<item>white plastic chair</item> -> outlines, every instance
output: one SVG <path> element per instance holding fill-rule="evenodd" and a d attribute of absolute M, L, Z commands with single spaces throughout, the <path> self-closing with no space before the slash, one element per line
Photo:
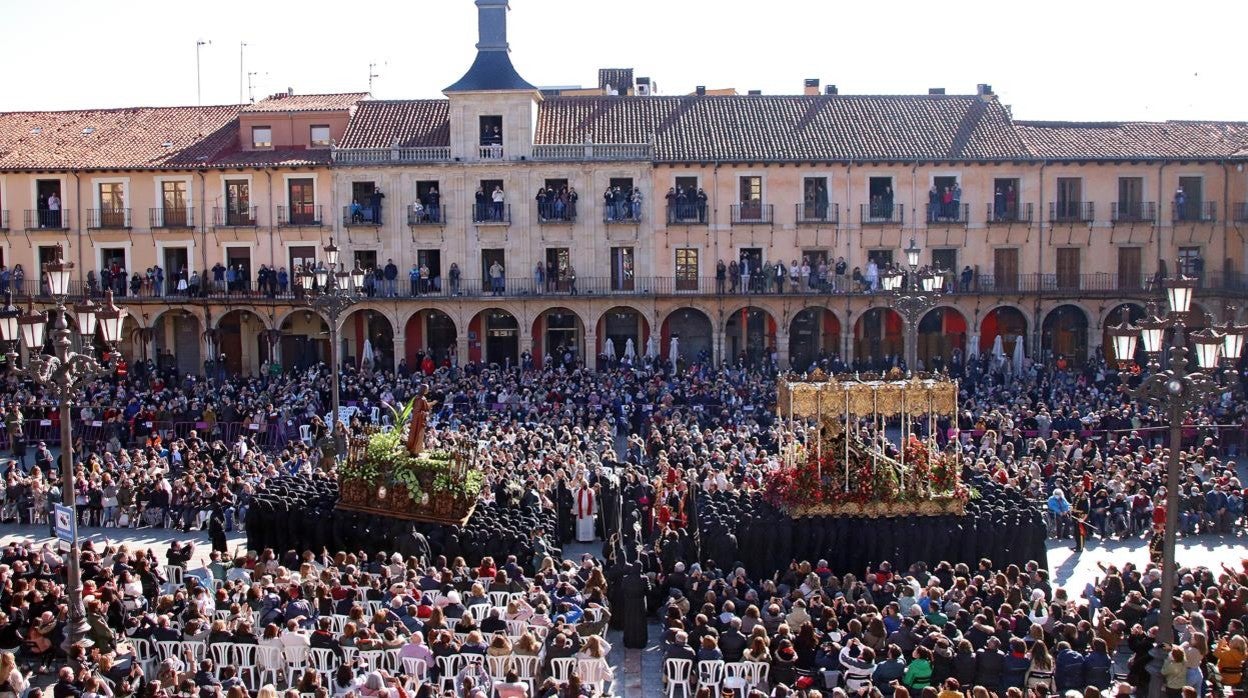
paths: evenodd
<path fill-rule="evenodd" d="M 232 645 L 228 643 L 214 643 L 209 646 L 209 652 L 214 664 L 214 675 L 220 680 L 220 673 L 222 668 L 231 664 L 234 655 Z"/>
<path fill-rule="evenodd" d="M 144 638 L 128 638 L 127 640 L 134 649 L 136 662 L 138 661 L 146 676 L 154 676 L 157 665 L 160 659 L 157 655 L 155 649 L 150 641 Z"/>
<path fill-rule="evenodd" d="M 693 661 L 689 659 L 669 658 L 664 663 L 664 676 L 667 682 L 667 698 L 674 698 L 678 687 L 686 698 L 690 698 L 690 688 L 689 684 L 693 666 Z"/>
<path fill-rule="evenodd" d="M 192 665 L 196 664 L 206 658 L 208 652 L 206 643 L 201 641 L 182 641 L 182 656 L 189 655 L 192 661 Z"/>
<path fill-rule="evenodd" d="M 183 587 L 185 578 L 185 569 L 176 565 L 164 565 L 164 573 L 167 581 L 162 588 L 162 593 L 176 593 L 177 590 Z"/>
<path fill-rule="evenodd" d="M 465 663 L 465 658 L 461 654 L 448 655 L 436 657 L 439 671 L 439 692 L 444 692 L 447 690 L 454 690 L 455 680 L 456 676 Z"/>
<path fill-rule="evenodd" d="M 487 617 L 488 613 L 492 610 L 491 606 L 484 604 L 477 604 L 468 607 L 467 610 L 469 615 L 478 625 Z"/>
<path fill-rule="evenodd" d="M 370 413 L 370 420 L 372 425 L 378 425 L 380 421 L 381 412 L 378 406 L 372 406 Z"/>
<path fill-rule="evenodd" d="M 177 641 L 157 641 L 157 646 L 159 657 L 162 661 L 171 658 L 175 658 L 182 659 L 181 642 Z"/>
<path fill-rule="evenodd" d="M 466 642 L 468 637 L 468 633 L 453 633 L 453 640 L 456 647 L 460 647 Z"/>
<path fill-rule="evenodd" d="M 324 648 L 309 648 L 309 655 L 311 666 L 317 673 L 321 675 L 326 685 L 330 685 L 336 670 L 337 658 L 335 654 L 332 650 Z"/>
<path fill-rule="evenodd" d="M 546 626 L 533 626 L 528 629 L 534 633 L 535 637 L 538 639 L 539 643 L 544 644 L 549 632 L 549 628 Z"/>
<path fill-rule="evenodd" d="M 403 673 L 406 675 L 415 677 L 422 682 L 427 679 L 427 666 L 425 660 L 415 657 L 402 657 Z"/>
<path fill-rule="evenodd" d="M 246 673 L 254 686 L 258 689 L 259 669 L 257 662 L 258 645 L 249 644 L 234 644 L 231 645 L 240 680 L 247 681 L 242 677 Z"/>
<path fill-rule="evenodd" d="M 762 688 L 768 685 L 770 664 L 765 662 L 758 662 L 750 661 L 745 663 L 749 671 L 749 676 L 752 688 Z"/>
<path fill-rule="evenodd" d="M 331 624 L 331 630 L 334 635 L 340 635 L 345 627 L 345 625 L 349 620 L 349 616 L 343 615 L 335 614 L 330 616 L 329 616 Z"/>
<path fill-rule="evenodd" d="M 700 690 L 704 687 L 711 689 L 711 695 L 719 695 L 721 686 L 723 682 L 725 673 L 725 662 L 722 660 L 705 660 L 698 663 L 697 667 L 698 675 L 698 679 L 696 689 Z"/>
<path fill-rule="evenodd" d="M 750 669 L 745 662 L 733 662 L 725 664 L 725 675 L 722 681 L 723 687 L 736 691 L 739 695 L 743 696 L 747 693 L 750 683 Z"/>
<path fill-rule="evenodd" d="M 441 591 L 437 590 L 422 591 L 421 598 L 422 600 L 429 599 L 432 604 L 436 605 L 438 600 L 442 597 Z"/>
<path fill-rule="evenodd" d="M 314 445 L 311 435 L 311 425 L 307 424 L 304 424 L 299 426 L 300 441 L 310 448 Z"/>
<path fill-rule="evenodd" d="M 508 637 L 509 636 L 513 638 L 521 636 L 527 631 L 528 627 L 524 621 L 516 620 L 507 620 L 506 623 Z"/>
<path fill-rule="evenodd" d="M 309 667 L 309 648 L 304 646 L 295 645 L 283 647 L 287 671 L 287 685 L 292 686 L 305 669 Z"/>
<path fill-rule="evenodd" d="M 486 660 L 488 674 L 494 682 L 500 682 L 505 681 L 506 674 L 511 663 L 512 657 L 508 656 L 491 656 L 487 655 Z"/>
<path fill-rule="evenodd" d="M 540 666 L 540 657 L 536 656 L 522 655 L 514 655 L 511 657 L 517 675 L 520 680 L 529 683 L 530 687 L 530 696 L 535 692 L 535 684 Z"/>
<path fill-rule="evenodd" d="M 365 650 L 358 652 L 358 658 L 360 663 L 366 667 L 366 671 L 378 671 L 385 668 L 384 662 L 385 662 L 384 654 L 382 650 Z"/>
<path fill-rule="evenodd" d="M 551 660 L 551 677 L 558 683 L 562 684 L 567 682 L 576 670 L 577 666 L 577 659 L 568 657 L 563 658 L 556 658 Z"/>
<path fill-rule="evenodd" d="M 606 685 L 614 680 L 614 674 L 604 658 L 596 658 L 594 659 L 579 659 L 577 665 L 576 672 L 582 683 L 592 689 L 595 695 L 607 695 Z"/>
<path fill-rule="evenodd" d="M 510 602 L 510 593 L 501 591 L 491 591 L 489 594 L 492 606 L 505 608 Z"/>
<path fill-rule="evenodd" d="M 261 686 L 270 683 L 276 685 L 286 668 L 286 660 L 282 648 L 270 646 L 256 646 L 256 683 Z"/>
<path fill-rule="evenodd" d="M 343 662 L 349 665 L 354 664 L 358 653 L 358 649 L 354 647 L 343 646 L 341 647 L 344 658 Z"/>

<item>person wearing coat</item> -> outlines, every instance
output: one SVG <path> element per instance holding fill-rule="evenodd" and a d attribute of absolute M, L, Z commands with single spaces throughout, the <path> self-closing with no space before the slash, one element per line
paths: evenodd
<path fill-rule="evenodd" d="M 1027 673 L 1031 664 L 1030 659 L 1027 655 L 1026 645 L 1021 638 L 1013 638 L 1010 642 L 1010 652 L 1005 656 L 1003 664 L 1002 683 L 1003 688 L 1023 688 L 1025 683 Z"/>
<path fill-rule="evenodd" d="M 1113 659 L 1108 651 L 1108 645 L 1104 639 L 1099 637 L 1092 640 L 1090 651 L 1084 657 L 1083 667 L 1085 685 L 1093 686 L 1103 691 L 1107 690 L 1111 687 L 1113 671 Z"/>
<path fill-rule="evenodd" d="M 996 636 L 988 638 L 983 649 L 977 652 L 975 662 L 975 678 L 972 685 L 984 686 L 990 690 L 1004 692 L 1003 682 L 1006 656 L 1000 651 L 1000 641 Z"/>
<path fill-rule="evenodd" d="M 1054 679 L 1058 692 L 1064 692 L 1070 690 L 1081 690 L 1086 687 L 1085 672 L 1085 660 L 1084 656 L 1073 650 L 1067 642 L 1058 642 L 1055 660 L 1055 668 Z"/>

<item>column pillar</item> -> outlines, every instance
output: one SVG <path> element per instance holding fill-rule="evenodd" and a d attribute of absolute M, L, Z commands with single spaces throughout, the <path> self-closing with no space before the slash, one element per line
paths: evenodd
<path fill-rule="evenodd" d="M 842 353 L 842 360 L 847 368 L 852 365 L 854 359 L 853 342 L 853 335 L 852 331 L 842 333 L 841 340 L 843 348 Z"/>
<path fill-rule="evenodd" d="M 778 366 L 782 369 L 786 369 L 790 368 L 790 346 L 789 333 L 782 328 L 778 327 L 775 337 L 776 346 L 778 357 Z"/>
<path fill-rule="evenodd" d="M 713 331 L 712 348 L 712 352 L 714 363 L 717 366 L 723 363 L 725 359 L 724 355 L 725 341 L 725 333 L 723 329 L 717 328 Z"/>
<path fill-rule="evenodd" d="M 458 366 L 462 366 L 468 364 L 469 354 L 469 342 L 466 331 L 457 335 L 456 342 L 456 350 L 454 359 L 454 363 Z"/>
<path fill-rule="evenodd" d="M 584 365 L 594 371 L 598 370 L 597 334 L 595 330 L 587 329 L 583 334 L 583 351 L 582 356 L 584 360 Z M 617 356 L 622 349 L 617 347 Z"/>
<path fill-rule="evenodd" d="M 397 369 L 399 362 L 406 358 L 406 338 L 405 334 L 395 334 L 393 341 L 393 369 Z M 409 366 L 409 370 L 414 370 L 420 368 Z"/>

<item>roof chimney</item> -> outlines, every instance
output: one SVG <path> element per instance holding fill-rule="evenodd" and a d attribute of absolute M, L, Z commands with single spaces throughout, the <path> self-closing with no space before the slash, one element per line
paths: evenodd
<path fill-rule="evenodd" d="M 286 94 L 288 96 L 294 96 L 294 92 L 293 87 L 288 87 Z"/>
<path fill-rule="evenodd" d="M 977 95 L 983 98 L 989 98 L 993 96 L 993 90 L 991 84 L 981 83 L 977 85 Z"/>
<path fill-rule="evenodd" d="M 762 94 L 762 90 L 755 89 L 753 90 L 748 90 L 748 96 L 761 96 Z"/>
<path fill-rule="evenodd" d="M 930 95 L 945 95 L 946 93 L 945 88 L 929 88 L 928 93 Z"/>
<path fill-rule="evenodd" d="M 803 94 L 807 96 L 814 96 L 820 94 L 820 80 L 817 78 L 813 78 L 804 80 L 804 90 Z"/>
<path fill-rule="evenodd" d="M 836 85 L 829 84 L 825 86 L 824 95 L 838 95 L 839 93 L 838 89 Z"/>
<path fill-rule="evenodd" d="M 706 88 L 703 84 L 695 87 L 695 94 L 698 96 L 706 96 Z"/>
<path fill-rule="evenodd" d="M 475 0 L 478 10 L 478 27 L 479 37 L 476 47 L 479 52 L 468 72 L 458 81 L 443 92 L 470 91 L 537 90 L 521 77 L 510 62 L 506 25 L 507 13 L 509 9 L 508 0 Z"/>

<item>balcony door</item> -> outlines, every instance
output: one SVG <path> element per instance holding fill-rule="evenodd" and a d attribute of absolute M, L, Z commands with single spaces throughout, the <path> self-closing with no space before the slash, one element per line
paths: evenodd
<path fill-rule="evenodd" d="M 739 187 L 740 221 L 753 221 L 762 219 L 762 178 L 758 176 L 741 176 L 739 180 Z"/>
<path fill-rule="evenodd" d="M 1057 186 L 1056 216 L 1057 220 L 1078 220 L 1081 216 L 1082 194 L 1082 179 L 1075 177 L 1059 177 L 1056 182 Z"/>
<path fill-rule="evenodd" d="M 634 248 L 630 247 L 613 247 L 611 251 L 611 290 L 616 291 L 633 291 L 635 286 Z"/>
<path fill-rule="evenodd" d="M 1143 202 L 1143 177 L 1120 177 L 1118 181 L 1118 216 L 1119 220 L 1132 220 L 1137 221 L 1144 219 Z"/>
<path fill-rule="evenodd" d="M 1019 276 L 1019 252 L 1017 248 L 999 248 L 994 251 L 994 282 L 996 290 L 1013 290 L 1018 288 Z"/>
<path fill-rule="evenodd" d="M 226 224 L 232 226 L 251 225 L 250 181 L 244 180 L 226 180 L 225 185 L 226 207 Z"/>
<path fill-rule="evenodd" d="M 1184 176 L 1179 178 L 1179 185 L 1183 191 L 1185 202 L 1183 208 L 1178 217 L 1181 220 L 1202 220 L 1203 214 L 1203 178 L 1198 176 Z"/>
<path fill-rule="evenodd" d="M 125 201 L 124 184 L 117 182 L 99 183 L 100 221 L 100 227 L 125 227 Z"/>
<path fill-rule="evenodd" d="M 288 180 L 289 223 L 300 224 L 308 225 L 316 223 L 314 180 L 308 178 L 298 178 Z"/>
<path fill-rule="evenodd" d="M 166 227 L 184 227 L 188 225 L 187 186 L 186 181 L 165 181 L 161 183 L 162 189 L 162 212 L 163 222 Z"/>
<path fill-rule="evenodd" d="M 1056 253 L 1056 283 L 1058 288 L 1065 289 L 1079 289 L 1080 267 L 1080 248 L 1057 248 Z"/>
<path fill-rule="evenodd" d="M 1141 288 L 1142 276 L 1142 247 L 1119 247 L 1118 252 L 1118 288 L 1126 290 L 1135 290 Z"/>

